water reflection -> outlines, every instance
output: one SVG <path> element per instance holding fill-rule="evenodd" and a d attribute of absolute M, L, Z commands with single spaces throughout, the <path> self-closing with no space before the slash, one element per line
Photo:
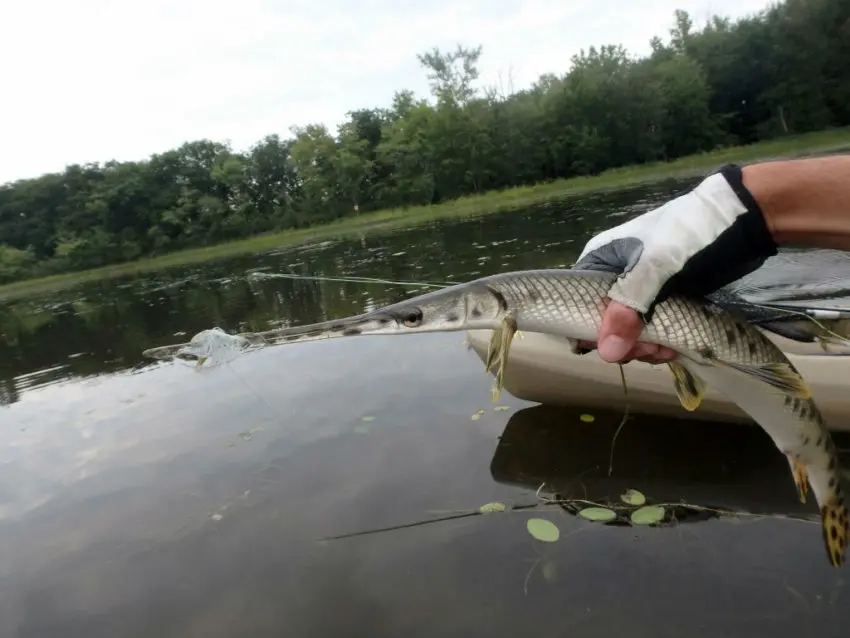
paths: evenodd
<path fill-rule="evenodd" d="M 747 425 L 698 421 L 684 424 L 680 420 L 656 416 L 631 416 L 615 439 L 622 417 L 621 411 L 576 406 L 568 408 L 537 406 L 516 412 L 510 419 L 501 437 L 491 465 L 492 477 L 498 482 L 533 490 L 544 484 L 565 499 L 584 499 L 605 504 L 620 504 L 620 495 L 630 489 L 638 489 L 657 503 L 685 503 L 749 515 L 776 515 L 817 520 L 817 508 L 813 503 L 801 504 L 784 458 L 760 428 Z M 838 448 L 850 446 L 850 435 L 838 433 L 834 434 Z M 816 551 L 820 546 L 819 528 L 807 532 Z M 593 423 L 582 422 L 582 415 L 594 416 Z M 850 470 L 850 455 L 844 460 Z"/>
<path fill-rule="evenodd" d="M 509 412 L 493 411 L 478 360 L 446 334 L 400 339 L 365 340 L 371 363 L 366 373 L 348 341 L 257 352 L 250 367 L 234 362 L 234 373 L 186 374 L 186 368 L 162 366 L 145 375 L 107 377 L 92 389 L 69 396 L 70 385 L 45 388 L 12 407 L 13 426 L 26 429 L 3 449 L 0 466 L 17 480 L 4 482 L 0 528 L 0 635 L 17 637 L 186 636 L 505 636 L 756 636 L 844 635 L 850 619 L 843 572 L 827 566 L 817 522 L 782 519 L 776 515 L 811 516 L 813 507 L 798 504 L 788 471 L 769 440 L 756 427 L 635 417 L 618 436 L 612 477 L 607 474 L 611 438 L 622 413 L 593 409 L 594 424 L 578 420 L 588 410 L 532 407 L 508 398 Z M 539 482 L 604 503 L 631 486 L 660 501 L 686 501 L 771 516 L 749 520 L 688 520 L 668 529 L 609 527 L 583 521 L 552 506 L 457 520 L 321 543 L 317 538 L 428 519 L 490 502 L 533 503 Z M 547 546 L 531 539 L 524 526 L 529 515 L 546 517 L 561 528 L 561 541 Z"/>
<path fill-rule="evenodd" d="M 0 404 L 15 403 L 26 390 L 73 378 L 85 378 L 151 365 L 140 356 L 145 348 L 171 343 L 216 325 L 228 331 L 264 330 L 282 321 L 299 324 L 362 311 L 365 307 L 393 302 L 424 291 L 424 287 L 274 278 L 275 273 L 328 277 L 366 277 L 405 282 L 454 282 L 511 269 L 564 266 L 572 262 L 588 237 L 610 223 L 605 215 L 634 214 L 684 188 L 686 183 L 671 182 L 551 203 L 519 212 L 492 215 L 472 220 L 443 221 L 397 232 L 305 246 L 174 269 L 150 275 L 109 280 L 83 285 L 77 288 L 0 305 Z"/>

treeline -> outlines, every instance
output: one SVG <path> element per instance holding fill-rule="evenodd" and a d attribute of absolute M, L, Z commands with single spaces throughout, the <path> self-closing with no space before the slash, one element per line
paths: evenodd
<path fill-rule="evenodd" d="M 603 45 L 573 57 L 567 74 L 542 76 L 534 85 L 510 94 L 474 88 L 481 48 L 431 51 L 418 56 L 431 82 L 431 100 L 419 99 L 409 91 L 397 91 L 390 107 L 353 111 L 334 134 L 318 123 L 292 129 L 292 139 L 270 135 L 242 154 L 214 140 L 193 141 L 140 162 L 71 165 L 62 172 L 0 186 L 0 281 L 104 265 L 185 247 L 209 244 L 277 229 L 301 227 L 377 209 L 435 203 L 467 194 L 571 176 L 593 174 L 612 167 L 668 159 L 721 146 L 850 124 L 850 0 L 788 0 L 736 22 L 719 16 L 697 29 L 686 12 L 677 11 L 666 41 L 655 37 L 648 57 L 633 58 L 621 46 Z"/>

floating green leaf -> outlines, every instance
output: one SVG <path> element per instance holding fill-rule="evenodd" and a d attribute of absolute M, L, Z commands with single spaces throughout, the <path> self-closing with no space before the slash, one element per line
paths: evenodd
<path fill-rule="evenodd" d="M 589 507 L 580 511 L 579 515 L 588 520 L 600 522 L 605 522 L 610 521 L 616 518 L 616 513 L 612 510 L 600 507 Z"/>
<path fill-rule="evenodd" d="M 593 415 L 589 414 L 581 414 L 579 418 L 582 422 L 590 423 L 595 421 L 595 417 Z"/>
<path fill-rule="evenodd" d="M 481 506 L 478 510 L 482 513 L 505 512 L 506 507 L 503 503 L 497 502 L 492 502 Z"/>
<path fill-rule="evenodd" d="M 363 416 L 361 420 L 364 422 L 370 422 L 374 421 L 375 417 L 373 416 Z"/>
<path fill-rule="evenodd" d="M 481 415 L 477 413 L 471 415 L 470 419 L 475 421 L 480 419 L 481 417 Z"/>
<path fill-rule="evenodd" d="M 558 528 L 549 520 L 540 518 L 530 518 L 527 522 L 527 531 L 536 539 L 543 542 L 555 542 L 559 539 L 560 533 Z"/>
<path fill-rule="evenodd" d="M 260 427 L 256 427 L 239 433 L 238 436 L 242 439 L 246 441 L 250 441 L 253 437 L 253 435 L 264 430 L 264 429 L 261 425 Z"/>
<path fill-rule="evenodd" d="M 629 505 L 637 506 L 641 506 L 645 504 L 646 500 L 645 496 L 637 490 L 632 489 L 628 489 L 625 493 L 620 496 L 621 500 L 625 503 Z"/>
<path fill-rule="evenodd" d="M 510 409 L 509 406 L 496 406 L 492 409 L 495 411 L 506 411 Z"/>
<path fill-rule="evenodd" d="M 650 525 L 660 522 L 665 516 L 666 510 L 660 506 L 645 506 L 634 511 L 631 515 L 631 520 L 633 524 Z"/>

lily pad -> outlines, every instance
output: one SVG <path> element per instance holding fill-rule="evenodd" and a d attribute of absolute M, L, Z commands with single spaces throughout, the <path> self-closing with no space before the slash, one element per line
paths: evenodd
<path fill-rule="evenodd" d="M 558 528 L 550 520 L 539 518 L 530 518 L 527 522 L 527 531 L 536 539 L 543 542 L 555 542 L 559 539 L 560 533 Z"/>
<path fill-rule="evenodd" d="M 580 511 L 579 515 L 586 519 L 591 521 L 604 522 L 610 521 L 616 518 L 616 513 L 612 510 L 600 507 L 589 507 Z"/>
<path fill-rule="evenodd" d="M 646 500 L 645 496 L 637 490 L 631 489 L 627 489 L 620 497 L 623 502 L 629 505 L 637 506 L 641 506 L 645 504 Z"/>
<path fill-rule="evenodd" d="M 505 512 L 506 507 L 503 503 L 497 502 L 492 502 L 481 506 L 478 510 L 482 513 Z"/>
<path fill-rule="evenodd" d="M 633 524 L 650 525 L 660 522 L 665 516 L 666 512 L 665 508 L 658 506 L 645 506 L 634 511 L 631 515 L 631 520 Z"/>
<path fill-rule="evenodd" d="M 581 414 L 579 418 L 582 422 L 590 423 L 595 421 L 595 417 L 593 415 L 589 414 Z"/>

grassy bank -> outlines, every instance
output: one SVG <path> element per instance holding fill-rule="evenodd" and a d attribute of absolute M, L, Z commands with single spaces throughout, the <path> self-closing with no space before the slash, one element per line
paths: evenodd
<path fill-rule="evenodd" d="M 674 161 L 613 169 L 592 177 L 568 179 L 470 196 L 436 205 L 373 212 L 306 229 L 283 231 L 207 247 L 188 249 L 155 257 L 100 268 L 20 281 L 0 286 L 0 301 L 32 294 L 47 292 L 89 281 L 148 272 L 170 267 L 198 263 L 214 259 L 264 251 L 285 246 L 412 226 L 440 219 L 469 217 L 515 209 L 586 192 L 626 187 L 663 178 L 699 175 L 727 162 L 744 162 L 835 151 L 850 151 L 850 127 L 784 138 L 743 147 L 735 147 L 681 158 Z"/>

